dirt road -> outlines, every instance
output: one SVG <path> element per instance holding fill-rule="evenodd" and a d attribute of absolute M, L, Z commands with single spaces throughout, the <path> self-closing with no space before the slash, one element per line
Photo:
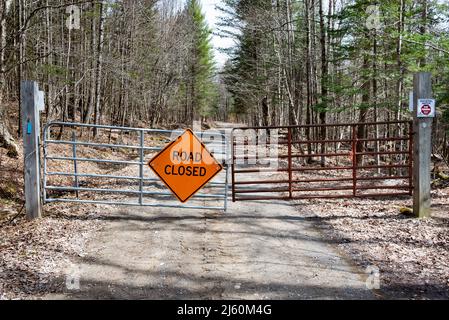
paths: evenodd
<path fill-rule="evenodd" d="M 73 262 L 79 270 L 79 290 L 68 290 L 61 279 L 62 294 L 50 295 L 48 299 L 285 299 L 349 299 L 374 298 L 373 293 L 366 288 L 364 270 L 357 270 L 335 251 L 333 244 L 328 242 L 313 228 L 312 223 L 299 215 L 293 206 L 286 202 L 263 202 L 255 203 L 245 202 L 231 205 L 227 213 L 207 212 L 188 210 L 126 208 L 118 211 L 102 214 L 106 223 L 105 228 L 88 244 L 87 255 Z"/>
<path fill-rule="evenodd" d="M 126 207 L 101 213 L 99 218 L 104 220 L 105 226 L 88 244 L 86 250 L 87 254 L 72 261 L 74 265 L 68 272 L 69 287 L 65 286 L 67 279 L 60 279 L 62 293 L 47 296 L 48 299 L 290 299 L 372 299 L 376 296 L 366 287 L 364 270 L 359 270 L 337 252 L 335 243 L 330 242 L 318 231 L 311 220 L 301 215 L 291 202 L 246 202 L 230 203 L 227 212 L 184 209 L 144 208 Z M 205 205 L 204 201 L 194 200 L 188 205 Z M 212 203 L 206 204 L 220 207 L 222 203 Z M 70 285 L 71 277 L 76 285 Z M 219 126 L 229 130 L 225 124 Z"/>

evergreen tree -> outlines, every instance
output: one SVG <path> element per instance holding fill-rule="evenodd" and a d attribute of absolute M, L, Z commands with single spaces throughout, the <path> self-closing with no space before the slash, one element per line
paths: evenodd
<path fill-rule="evenodd" d="M 189 82 L 190 100 L 190 118 L 203 118 L 213 115 L 217 99 L 217 89 L 214 81 L 215 67 L 212 44 L 211 43 L 211 31 L 208 26 L 199 0 L 189 0 L 187 4 L 187 13 L 191 23 L 191 58 L 188 69 Z"/>

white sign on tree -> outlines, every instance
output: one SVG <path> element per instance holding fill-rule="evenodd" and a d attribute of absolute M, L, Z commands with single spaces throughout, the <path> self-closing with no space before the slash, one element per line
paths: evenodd
<path fill-rule="evenodd" d="M 419 99 L 418 101 L 418 105 L 417 109 L 418 115 L 417 113 L 418 118 L 434 118 L 436 114 L 435 104 L 435 100 L 433 99 Z"/>

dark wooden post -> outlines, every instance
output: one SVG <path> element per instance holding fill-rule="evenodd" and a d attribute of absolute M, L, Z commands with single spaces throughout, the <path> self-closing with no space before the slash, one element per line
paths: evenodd
<path fill-rule="evenodd" d="M 40 125 L 39 108 L 39 92 L 37 83 L 33 81 L 23 81 L 21 84 L 21 110 L 22 128 L 24 148 L 24 172 L 25 194 L 25 204 L 27 219 L 32 220 L 41 217 L 42 213 L 41 204 L 40 177 L 39 144 Z"/>
<path fill-rule="evenodd" d="M 429 117 L 423 118 L 418 117 L 419 99 L 432 99 L 431 77 L 431 73 L 419 73 L 414 75 L 414 110 L 413 114 L 414 120 L 414 167 L 413 171 L 414 189 L 414 203 L 413 207 L 414 215 L 419 218 L 426 218 L 431 216 L 431 164 L 432 138 L 431 140 L 433 118 Z"/>

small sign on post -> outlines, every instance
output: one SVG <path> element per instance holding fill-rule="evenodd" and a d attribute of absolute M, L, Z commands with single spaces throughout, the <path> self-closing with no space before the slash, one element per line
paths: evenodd
<path fill-rule="evenodd" d="M 45 98 L 44 91 L 38 91 L 37 98 L 37 102 L 36 102 L 38 110 L 41 112 L 45 111 Z"/>
<path fill-rule="evenodd" d="M 435 107 L 435 100 L 433 99 L 419 99 L 418 102 L 418 107 L 417 109 L 418 113 L 417 117 L 420 118 L 434 118 L 436 114 Z"/>
<path fill-rule="evenodd" d="M 172 192 L 180 202 L 185 203 L 191 198 L 219 173 L 224 168 L 206 148 L 204 144 L 199 139 L 189 128 L 181 135 L 167 146 L 149 162 L 149 166 Z"/>

